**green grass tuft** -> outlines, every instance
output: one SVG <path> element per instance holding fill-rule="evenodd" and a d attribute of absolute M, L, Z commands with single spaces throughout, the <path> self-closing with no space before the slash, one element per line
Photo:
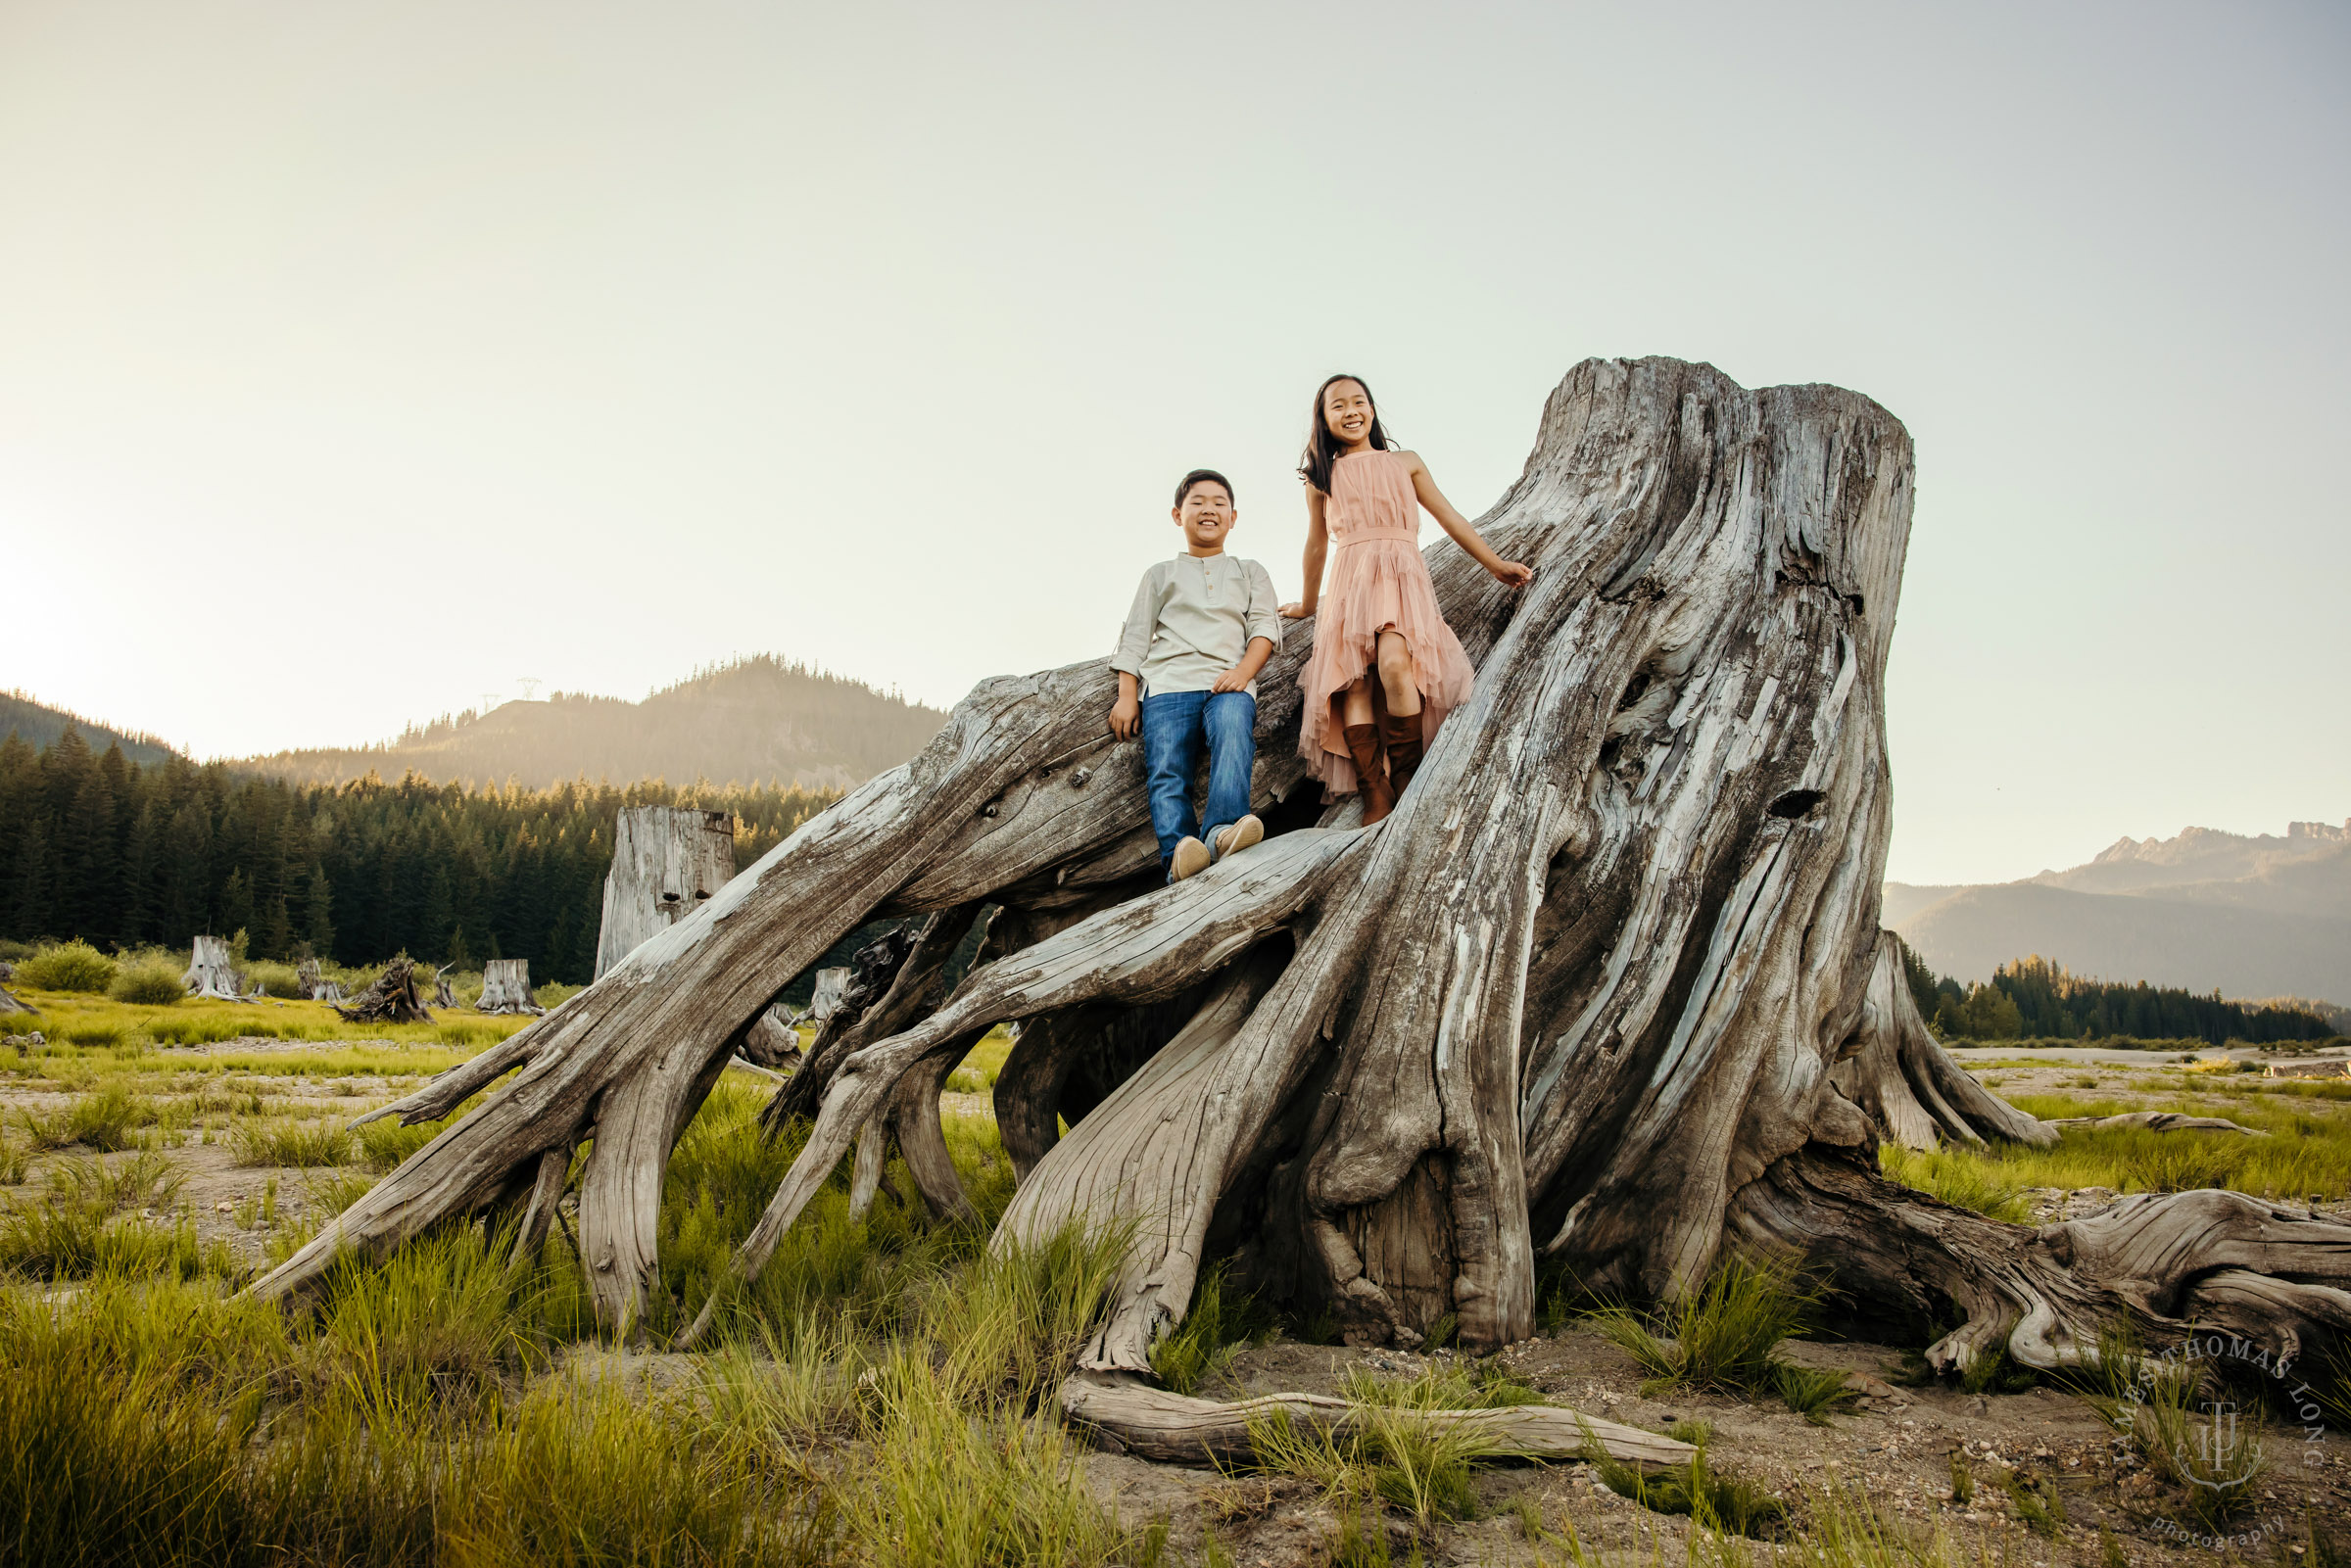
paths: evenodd
<path fill-rule="evenodd" d="M 339 1120 L 272 1120 L 240 1124 L 229 1135 L 234 1164 L 245 1166 L 327 1167 L 352 1164 L 358 1159 L 355 1139 Z"/>
<path fill-rule="evenodd" d="M 1650 1390 L 1682 1387 L 1784 1398 L 1813 1420 L 1823 1419 L 1834 1398 L 1817 1385 L 1814 1375 L 1794 1367 L 1777 1354 L 1780 1343 L 1807 1330 L 1820 1300 L 1818 1291 L 1803 1282 L 1792 1262 L 1734 1257 L 1725 1259 L 1703 1282 L 1652 1320 L 1621 1305 L 1604 1306 L 1586 1316 L 1598 1331 L 1629 1354 L 1649 1376 Z"/>
<path fill-rule="evenodd" d="M 1678 1425 L 1671 1435 L 1694 1446 L 1697 1451 L 1689 1462 L 1677 1467 L 1660 1467 L 1648 1472 L 1608 1455 L 1595 1441 L 1587 1446 L 1586 1456 L 1598 1478 L 1612 1491 L 1657 1513 L 1689 1517 L 1704 1529 L 1751 1537 L 1764 1536 L 1787 1517 L 1787 1507 L 1767 1491 L 1742 1479 L 1720 1473 L 1709 1463 L 1710 1431 L 1699 1422 Z"/>
<path fill-rule="evenodd" d="M 1154 1374 L 1174 1393 L 1193 1395 L 1206 1380 L 1226 1370 L 1242 1349 L 1271 1328 L 1271 1315 L 1258 1310 L 1251 1297 L 1228 1291 L 1225 1264 L 1219 1263 L 1201 1273 L 1191 1307 L 1182 1322 L 1151 1348 L 1151 1363 Z"/>
<path fill-rule="evenodd" d="M 1853 1402 L 1858 1396 L 1843 1371 L 1832 1368 L 1813 1368 L 1781 1361 L 1775 1377 L 1775 1389 L 1786 1404 L 1812 1424 L 1822 1426 L 1832 1425 L 1831 1416 Z"/>

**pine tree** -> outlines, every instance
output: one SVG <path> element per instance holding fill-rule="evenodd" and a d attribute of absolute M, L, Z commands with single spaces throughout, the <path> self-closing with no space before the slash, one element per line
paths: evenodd
<path fill-rule="evenodd" d="M 166 835 L 162 930 L 158 933 L 168 946 L 183 943 L 210 927 L 214 897 L 212 879 L 212 823 L 204 802 L 192 798 L 174 812 Z"/>
<path fill-rule="evenodd" d="M 282 892 L 269 900 L 266 910 L 262 917 L 256 943 L 260 956 L 270 959 L 285 959 L 290 953 L 294 942 L 293 929 L 287 898 Z"/>
<path fill-rule="evenodd" d="M 304 938 L 316 956 L 331 959 L 335 952 L 335 931 L 331 923 L 332 890 L 323 865 L 313 861 L 309 871 L 305 894 Z"/>
<path fill-rule="evenodd" d="M 152 939 L 157 933 L 156 898 L 160 837 L 156 809 L 151 800 L 140 804 L 129 828 L 122 856 L 120 939 L 127 945 Z"/>
<path fill-rule="evenodd" d="M 223 885 L 217 901 L 217 923 L 225 930 L 249 932 L 254 921 L 254 909 L 251 885 L 240 867 L 231 871 L 227 880 Z"/>
<path fill-rule="evenodd" d="M 8 925 L 11 935 L 31 941 L 49 934 L 49 862 L 48 837 L 43 820 L 36 815 L 27 823 L 19 836 L 15 861 L 8 879 Z"/>

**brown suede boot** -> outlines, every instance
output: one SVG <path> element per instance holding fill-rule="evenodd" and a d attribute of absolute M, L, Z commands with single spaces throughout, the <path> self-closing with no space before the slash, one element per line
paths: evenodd
<path fill-rule="evenodd" d="M 1377 725 L 1367 724 L 1343 727 L 1342 735 L 1359 775 L 1359 785 L 1365 800 L 1364 824 L 1368 826 L 1383 820 L 1392 812 L 1395 798 L 1386 775 Z"/>
<path fill-rule="evenodd" d="M 1379 728 L 1388 769 L 1391 792 L 1399 801 L 1411 783 L 1424 755 L 1421 715 L 1416 713 L 1409 716 L 1382 715 Z"/>

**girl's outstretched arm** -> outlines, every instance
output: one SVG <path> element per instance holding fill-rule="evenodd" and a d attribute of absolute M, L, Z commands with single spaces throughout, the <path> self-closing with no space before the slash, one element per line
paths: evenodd
<path fill-rule="evenodd" d="M 1310 484 L 1306 487 L 1309 515 L 1309 526 L 1302 566 L 1303 586 L 1303 600 L 1280 605 L 1281 617 L 1293 619 L 1307 617 L 1316 613 L 1327 550 L 1326 497 Z"/>
<path fill-rule="evenodd" d="M 1498 580 L 1513 588 L 1522 588 L 1532 581 L 1533 570 L 1522 563 L 1504 560 L 1495 553 L 1470 523 L 1460 514 L 1438 489 L 1425 463 L 1415 452 L 1404 451 L 1396 453 L 1409 463 L 1416 499 L 1454 540 Z"/>

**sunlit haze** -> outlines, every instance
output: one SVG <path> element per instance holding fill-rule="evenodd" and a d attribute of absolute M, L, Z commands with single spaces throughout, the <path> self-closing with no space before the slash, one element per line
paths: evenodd
<path fill-rule="evenodd" d="M 409 722 L 551 688 L 638 697 L 713 660 L 772 649 L 946 707 L 981 678 L 1107 653 L 1141 567 L 1179 546 L 1167 492 L 1194 464 L 1231 474 L 1241 513 L 1230 544 L 1296 595 L 1305 514 L 1293 469 L 1314 386 L 1334 368 L 1365 374 L 1390 426 L 1472 516 L 1516 477 L 1547 392 L 1586 356 L 1661 354 L 1710 361 L 1746 385 L 1831 381 L 1877 398 L 1917 440 L 1918 504 L 1890 679 L 1899 880 L 2012 879 L 2193 823 L 2250 832 L 2351 814 L 2344 495 L 2351 15 L 2339 6 L 945 6 L 0 4 L 0 526 L 7 567 L 0 685 L 215 756 L 388 738 Z"/>

